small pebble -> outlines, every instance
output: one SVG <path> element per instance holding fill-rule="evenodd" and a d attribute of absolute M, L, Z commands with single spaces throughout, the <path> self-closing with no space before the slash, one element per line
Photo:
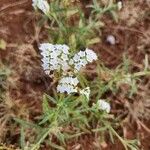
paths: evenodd
<path fill-rule="evenodd" d="M 114 45 L 116 44 L 116 40 L 114 36 L 112 35 L 108 35 L 106 40 L 109 44 Z"/>

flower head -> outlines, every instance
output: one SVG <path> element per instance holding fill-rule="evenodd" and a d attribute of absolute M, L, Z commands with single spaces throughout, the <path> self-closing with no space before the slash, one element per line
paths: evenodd
<path fill-rule="evenodd" d="M 86 48 L 85 53 L 86 51 L 86 57 L 87 61 L 91 63 L 92 62 L 96 60 L 97 60 L 97 56 L 95 52 L 93 50 Z"/>
<path fill-rule="evenodd" d="M 72 64 L 75 70 L 75 72 L 81 71 L 79 70 L 81 69 L 87 65 L 89 63 L 94 62 L 92 61 L 97 60 L 97 56 L 95 52 L 94 51 L 87 48 L 85 51 L 80 51 L 76 54 L 74 56 L 70 61 L 71 62 L 69 62 L 71 66 Z"/>
<path fill-rule="evenodd" d="M 73 72 L 77 72 L 84 67 L 89 63 L 94 62 L 92 61 L 97 60 L 97 56 L 95 52 L 87 48 L 85 51 L 80 51 L 77 53 L 71 58 L 68 45 L 62 44 L 64 45 L 58 44 L 54 45 L 49 43 L 42 43 L 39 48 L 41 51 L 41 55 L 43 56 L 42 60 L 43 64 L 42 65 L 45 71 L 46 70 L 58 70 L 56 71 L 62 70 L 64 75 L 65 73 L 66 75 L 66 71 L 67 71 L 72 68 L 73 68 Z"/>
<path fill-rule="evenodd" d="M 78 52 L 80 53 L 75 54 L 73 58 L 72 59 L 71 61 L 70 59 L 70 64 L 72 64 L 73 65 L 75 70 L 78 71 L 83 67 L 85 67 L 87 63 L 87 62 L 85 58 L 85 52 L 82 53 L 82 51 Z M 83 56 L 83 54 L 84 54 L 84 55 Z"/>
<path fill-rule="evenodd" d="M 99 109 L 102 110 L 107 111 L 105 112 L 109 113 L 111 108 L 109 103 L 101 99 L 97 101 L 98 107 L 99 105 Z"/>
<path fill-rule="evenodd" d="M 76 77 L 68 76 L 67 77 L 63 77 L 59 82 L 58 86 L 57 87 L 57 91 L 61 93 L 67 92 L 65 93 L 69 94 L 72 93 L 76 93 L 78 91 L 78 87 L 77 86 L 79 82 L 77 78 Z"/>
<path fill-rule="evenodd" d="M 32 5 L 36 10 L 38 8 L 39 9 L 45 14 L 47 15 L 50 9 L 48 2 L 45 0 L 32 0 Z"/>
<path fill-rule="evenodd" d="M 58 70 L 63 69 L 61 70 L 65 71 L 69 69 L 69 63 L 68 65 L 69 57 L 69 47 L 66 45 L 57 44 L 55 45 L 47 43 L 42 43 L 44 44 L 41 44 L 39 48 L 41 51 L 41 55 L 43 56 L 42 60 L 43 64 L 42 65 L 44 70 Z"/>

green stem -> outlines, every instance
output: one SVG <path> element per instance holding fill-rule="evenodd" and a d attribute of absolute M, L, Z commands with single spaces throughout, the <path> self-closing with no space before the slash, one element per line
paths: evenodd
<path fill-rule="evenodd" d="M 43 141 L 47 136 L 53 128 L 51 126 L 44 134 L 38 141 L 31 149 L 32 150 L 36 150 Z"/>
<path fill-rule="evenodd" d="M 142 72 L 133 73 L 135 74 L 132 76 L 136 77 L 145 76 L 146 75 L 150 75 L 150 71 L 144 71 Z"/>
<path fill-rule="evenodd" d="M 125 150 L 129 150 L 128 149 L 124 141 L 117 133 L 112 127 L 108 128 L 112 131 L 115 136 L 117 136 L 117 137 L 123 145 L 125 149 Z"/>

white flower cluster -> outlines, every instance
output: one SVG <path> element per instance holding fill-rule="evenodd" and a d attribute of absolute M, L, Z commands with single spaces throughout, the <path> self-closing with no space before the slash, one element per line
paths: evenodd
<path fill-rule="evenodd" d="M 92 61 L 97 60 L 97 56 L 95 52 L 87 48 L 85 51 L 81 51 L 76 54 L 71 58 L 69 57 L 70 55 L 69 51 L 69 47 L 66 45 L 57 44 L 55 45 L 48 43 L 42 43 L 39 48 L 43 57 L 42 61 L 43 63 L 42 67 L 43 65 L 44 70 L 55 70 L 59 71 L 61 68 L 64 72 L 72 68 L 76 72 L 80 71 L 80 69 L 84 67 L 89 63 L 94 62 Z"/>
<path fill-rule="evenodd" d="M 59 82 L 59 83 L 57 87 L 57 91 L 61 93 L 67 92 L 68 94 L 73 93 L 80 91 L 79 93 L 82 95 L 85 95 L 88 100 L 89 98 L 90 92 L 90 88 L 88 87 L 82 90 L 78 90 L 80 89 L 76 86 L 79 82 L 77 78 L 72 76 L 73 75 L 78 72 L 89 63 L 94 62 L 92 61 L 97 60 L 97 56 L 95 52 L 87 48 L 85 51 L 81 51 L 76 54 L 72 57 L 70 56 L 69 47 L 66 45 L 57 44 L 55 45 L 48 43 L 42 43 L 39 48 L 41 51 L 41 55 L 43 56 L 42 60 L 43 64 L 42 65 L 45 72 L 49 74 L 50 71 L 60 71 L 61 69 L 63 77 Z M 67 76 L 65 75 L 69 75 L 68 70 L 72 71 L 71 72 L 71 75 Z"/>
<path fill-rule="evenodd" d="M 38 8 L 39 9 L 45 14 L 47 15 L 50 9 L 48 2 L 45 0 L 32 0 L 32 5 L 36 10 Z"/>
<path fill-rule="evenodd" d="M 109 103 L 104 100 L 101 99 L 97 101 L 97 105 L 98 105 L 100 110 L 107 111 L 105 112 L 109 113 L 111 108 Z"/>
<path fill-rule="evenodd" d="M 70 76 L 66 77 L 63 77 L 59 82 L 58 86 L 57 87 L 57 91 L 61 93 L 67 92 L 68 94 L 72 93 L 76 93 L 78 90 L 77 84 L 79 83 L 78 79 L 75 77 Z"/>
<path fill-rule="evenodd" d="M 69 61 L 70 65 L 73 65 L 76 72 L 79 71 L 80 71 L 80 69 L 84 67 L 89 63 L 94 62 L 92 61 L 97 60 L 97 56 L 95 52 L 87 48 L 86 49 L 85 51 L 80 51 L 76 54 L 74 56 L 70 61 L 70 63 Z"/>
<path fill-rule="evenodd" d="M 69 62 L 69 47 L 67 45 L 63 45 L 57 44 L 55 45 L 47 43 L 43 43 L 45 44 L 41 44 L 39 48 L 42 52 L 41 53 L 43 57 L 42 60 L 43 64 L 42 65 L 44 69 L 45 70 L 49 70 L 47 71 L 54 70 L 58 70 L 63 69 L 61 70 L 65 71 L 69 69 L 68 60 Z"/>

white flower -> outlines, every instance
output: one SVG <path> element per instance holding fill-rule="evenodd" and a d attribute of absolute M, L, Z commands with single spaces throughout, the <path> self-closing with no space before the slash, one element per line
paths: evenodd
<path fill-rule="evenodd" d="M 66 74 L 66 72 L 72 68 L 74 68 L 73 69 L 72 73 L 76 73 L 78 72 L 89 63 L 94 62 L 92 61 L 97 60 L 97 56 L 95 52 L 87 48 L 85 51 L 80 51 L 77 53 L 72 57 L 70 56 L 69 47 L 66 45 L 57 44 L 55 45 L 48 43 L 42 43 L 39 48 L 41 51 L 41 55 L 43 56 L 42 60 L 43 64 L 42 67 L 43 65 L 44 70 L 47 70 L 49 65 L 49 69 L 52 70 L 60 71 L 61 70 L 63 71 L 62 74 Z"/>
<path fill-rule="evenodd" d="M 109 113 L 111 108 L 109 103 L 104 100 L 101 99 L 97 101 L 97 103 L 99 107 L 100 110 L 103 110 L 107 112 L 108 113 Z"/>
<path fill-rule="evenodd" d="M 86 56 L 85 51 L 81 51 L 77 54 L 81 57 L 85 57 Z"/>
<path fill-rule="evenodd" d="M 121 10 L 123 6 L 122 2 L 120 0 L 117 4 L 118 10 Z"/>
<path fill-rule="evenodd" d="M 95 52 L 94 51 L 87 48 L 86 47 L 85 53 L 86 51 L 86 57 L 87 61 L 91 63 L 92 62 L 95 60 L 97 60 L 97 56 Z"/>
<path fill-rule="evenodd" d="M 39 49 L 41 50 L 41 54 L 43 57 L 42 59 L 43 65 L 42 65 L 44 70 L 48 69 L 53 70 L 57 70 L 57 71 L 61 69 L 64 71 L 66 71 L 70 68 L 69 65 L 69 55 L 70 55 L 69 51 L 69 47 L 66 45 L 57 44 L 55 45 L 47 43 L 44 43 L 40 45 Z M 50 66 L 49 67 L 49 68 L 46 67 Z"/>
<path fill-rule="evenodd" d="M 49 64 L 45 62 L 49 62 L 50 61 L 46 58 L 45 58 L 41 61 L 43 62 L 42 66 L 44 70 L 49 70 Z"/>
<path fill-rule="evenodd" d="M 62 93 L 66 92 L 67 94 L 76 93 L 78 88 L 77 85 L 79 82 L 77 78 L 76 77 L 68 76 L 67 77 L 63 77 L 59 82 L 58 86 L 57 87 L 57 91 L 61 93 Z"/>
<path fill-rule="evenodd" d="M 44 58 L 49 56 L 50 54 L 50 50 L 54 49 L 53 48 L 53 45 L 48 43 L 43 43 L 42 45 L 41 43 L 39 49 L 41 50 L 41 54 Z"/>
<path fill-rule="evenodd" d="M 85 95 L 88 100 L 89 100 L 90 93 L 90 89 L 91 88 L 87 87 L 82 90 L 80 92 L 81 95 Z"/>
<path fill-rule="evenodd" d="M 86 67 L 84 66 L 88 63 L 87 62 L 83 56 L 79 56 L 81 55 L 79 54 L 81 51 L 79 53 L 75 54 L 72 60 L 73 62 L 72 63 L 75 69 L 75 70 L 79 71 L 82 67 Z M 83 60 L 85 60 L 84 62 L 83 64 Z M 71 63 L 70 62 L 70 64 L 71 64 Z"/>
<path fill-rule="evenodd" d="M 61 93 L 63 93 L 67 92 L 67 94 L 69 94 L 77 92 L 77 88 L 74 88 L 73 86 L 65 84 L 62 84 L 57 86 L 57 91 Z"/>
<path fill-rule="evenodd" d="M 64 45 L 58 44 L 55 45 L 58 50 L 60 50 L 65 54 L 69 54 L 69 47 L 67 45 L 63 44 Z"/>
<path fill-rule="evenodd" d="M 92 61 L 97 60 L 97 56 L 95 52 L 87 48 L 85 51 L 80 51 L 76 54 L 74 56 L 69 62 L 70 65 L 74 65 L 73 66 L 75 70 L 75 72 L 81 71 L 79 70 L 81 69 L 87 65 L 89 63 L 94 62 Z"/>
<path fill-rule="evenodd" d="M 73 60 L 75 62 L 79 62 L 80 61 L 82 57 L 81 57 L 78 53 L 74 55 Z"/>
<path fill-rule="evenodd" d="M 50 9 L 48 2 L 45 0 L 32 0 L 32 5 L 36 10 L 36 8 L 40 9 L 43 13 L 47 15 Z"/>
<path fill-rule="evenodd" d="M 63 53 L 62 52 L 61 58 L 66 61 L 69 60 L 68 55 Z"/>
<path fill-rule="evenodd" d="M 53 48 L 53 44 L 48 43 L 47 43 L 40 44 L 40 48 L 39 46 L 40 50 L 51 49 Z"/>

